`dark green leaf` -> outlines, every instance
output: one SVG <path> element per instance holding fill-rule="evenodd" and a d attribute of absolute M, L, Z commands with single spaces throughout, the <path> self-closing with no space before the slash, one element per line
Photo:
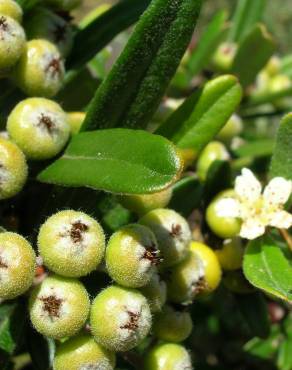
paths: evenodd
<path fill-rule="evenodd" d="M 124 193 L 145 194 L 162 190 L 176 181 L 182 169 L 182 163 L 175 147 L 167 140 L 162 137 L 148 133 L 144 131 L 124 129 L 108 129 L 78 134 L 74 136 L 64 155 L 43 171 L 39 176 L 40 181 L 74 187 L 85 186 L 117 193 Z"/>
<path fill-rule="evenodd" d="M 37 5 L 42 1 L 40 0 L 16 0 L 17 2 L 22 8 L 25 12 L 31 9 Z"/>
<path fill-rule="evenodd" d="M 29 351 L 33 364 L 35 370 L 48 370 L 52 368 L 52 366 L 55 350 L 55 345 L 53 340 L 48 338 L 43 337 L 43 336 L 36 332 L 33 328 L 29 328 L 27 335 L 27 342 Z"/>
<path fill-rule="evenodd" d="M 170 117 L 156 132 L 168 138 L 181 148 L 186 148 L 194 150 L 194 152 L 198 152 L 214 138 L 228 120 L 240 102 L 242 95 L 242 90 L 235 76 L 225 75 L 208 82 L 200 92 L 196 92 L 175 112 Z"/>
<path fill-rule="evenodd" d="M 274 40 L 263 25 L 256 25 L 246 36 L 240 44 L 237 53 L 236 53 L 232 67 L 232 72 L 239 77 L 240 83 L 245 87 L 253 83 L 257 75 L 260 71 L 266 64 L 275 51 L 276 46 Z"/>
<path fill-rule="evenodd" d="M 271 163 L 270 174 L 270 178 L 278 176 L 283 177 L 287 179 L 292 180 L 292 148 L 291 144 L 292 140 L 292 112 L 284 117 L 280 124 L 276 140 L 275 148 Z"/>
<path fill-rule="evenodd" d="M 224 190 L 231 187 L 231 170 L 229 162 L 219 160 L 215 160 L 210 167 L 207 174 L 206 183 L 205 181 L 204 197 L 207 203 L 209 203 L 215 195 Z"/>
<path fill-rule="evenodd" d="M 184 217 L 188 217 L 192 212 L 194 210 L 199 207 L 202 199 L 203 189 L 202 185 L 200 183 L 196 178 L 192 176 L 187 177 L 183 178 L 176 183 L 173 187 L 173 195 L 171 201 L 169 205 L 170 208 L 175 210 L 179 213 L 183 215 Z"/>
<path fill-rule="evenodd" d="M 292 302 L 292 272 L 291 261 L 287 258 L 286 251 L 270 237 L 266 236 L 249 242 L 244 259 L 243 267 L 245 276 L 251 284 L 260 289 L 277 297 L 287 301 Z"/>
<path fill-rule="evenodd" d="M 86 27 L 78 31 L 75 37 L 73 49 L 67 62 L 67 69 L 76 69 L 81 67 L 91 59 L 109 43 L 114 37 L 137 21 L 140 16 L 150 3 L 150 0 L 124 0 L 115 5 L 95 19 Z"/>
<path fill-rule="evenodd" d="M 86 119 L 83 126 L 83 130 L 88 129 L 117 127 L 125 127 L 140 128 L 145 127 L 155 112 L 166 89 L 177 68 L 184 53 L 190 41 L 197 19 L 201 4 L 201 0 L 153 0 L 147 10 L 140 19 L 124 50 L 107 77 L 97 91 L 90 105 Z"/>
<path fill-rule="evenodd" d="M 277 361 L 278 369 L 281 370 L 291 370 L 292 368 L 292 337 L 291 335 L 287 337 L 286 337 L 280 345 L 278 355 Z"/>
<path fill-rule="evenodd" d="M 270 139 L 262 139 L 264 140 L 259 140 L 248 142 L 244 144 L 237 149 L 233 150 L 234 153 L 239 157 L 257 157 L 270 156 L 273 154 L 274 144 L 274 140 Z"/>
<path fill-rule="evenodd" d="M 241 41 L 257 22 L 261 21 L 262 19 L 266 4 L 267 4 L 267 0 L 238 0 L 237 5 L 232 21 L 232 23 L 228 37 L 231 42 L 237 42 Z"/>

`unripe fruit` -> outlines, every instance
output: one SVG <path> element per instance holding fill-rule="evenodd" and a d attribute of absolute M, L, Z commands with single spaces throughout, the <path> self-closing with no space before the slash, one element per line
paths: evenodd
<path fill-rule="evenodd" d="M 55 96 L 60 89 L 62 87 L 65 73 L 64 64 L 59 51 L 55 45 L 46 40 L 40 39 L 35 39 L 27 42 L 25 49 L 14 69 L 14 76 L 16 84 L 24 91 L 24 93 L 30 96 L 40 96 L 49 98 Z"/>
<path fill-rule="evenodd" d="M 111 286 L 102 291 L 94 300 L 91 308 L 90 321 L 92 334 L 97 342 L 101 345 L 110 350 L 117 351 L 126 351 L 138 345 L 149 333 L 151 326 L 151 315 L 149 306 L 146 299 L 141 293 L 136 290 L 124 288 L 116 286 Z"/>
<path fill-rule="evenodd" d="M 58 47 L 59 51 L 63 56 L 67 56 L 72 48 L 73 42 L 73 33 L 72 29 L 70 25 L 66 20 L 50 10 L 42 7 L 38 7 L 33 10 L 25 21 L 24 28 L 25 26 L 26 34 L 28 39 L 44 39 L 49 41 Z"/>
<path fill-rule="evenodd" d="M 53 8 L 57 10 L 64 11 L 69 11 L 77 7 L 81 4 L 81 0 L 45 0 L 45 2 Z"/>
<path fill-rule="evenodd" d="M 52 271 L 60 275 L 70 277 L 77 277 L 84 276 L 95 270 L 101 262 L 104 255 L 105 245 L 105 238 L 104 233 L 99 223 L 85 213 L 72 210 L 65 210 L 57 213 L 48 218 L 46 222 L 41 226 L 38 237 L 38 249 L 40 254 L 43 259 L 43 263 Z"/>
<path fill-rule="evenodd" d="M 237 45 L 233 43 L 226 43 L 228 42 L 221 44 L 216 51 L 213 57 L 213 63 L 216 68 L 222 71 L 229 71 L 232 65 L 237 49 Z"/>
<path fill-rule="evenodd" d="M 243 127 L 243 123 L 241 119 L 238 115 L 234 114 L 228 121 L 218 134 L 217 139 L 225 143 L 229 144 L 233 138 L 239 135 L 242 131 Z"/>
<path fill-rule="evenodd" d="M 205 181 L 207 177 L 208 171 L 210 168 L 213 162 L 217 160 L 226 160 L 230 159 L 230 156 L 227 150 L 223 144 L 219 142 L 215 141 L 209 143 L 200 154 L 197 164 L 197 172 L 198 176 L 201 181 Z"/>
<path fill-rule="evenodd" d="M 28 171 L 25 157 L 21 150 L 15 144 L 8 140 L 4 139 L 0 137 L 0 199 L 4 199 L 12 197 L 21 191 L 26 181 Z"/>
<path fill-rule="evenodd" d="M 187 350 L 183 346 L 176 344 L 170 343 L 166 343 L 157 345 L 150 350 L 146 355 L 145 362 L 145 370 L 192 370 L 193 368 L 190 356 Z"/>
<path fill-rule="evenodd" d="M 68 120 L 71 130 L 71 134 L 76 134 L 79 132 L 86 115 L 84 112 L 68 112 L 67 115 Z"/>
<path fill-rule="evenodd" d="M 165 304 L 167 296 L 167 289 L 166 284 L 160 277 L 156 272 L 151 278 L 150 282 L 146 285 L 140 289 L 142 293 L 147 299 L 152 313 L 159 312 Z"/>
<path fill-rule="evenodd" d="M 55 275 L 48 277 L 38 286 L 33 289 L 29 302 L 29 309 L 31 321 L 36 330 L 45 336 L 58 339 L 75 335 L 82 327 L 85 323 L 89 312 L 90 304 L 89 298 L 85 288 L 78 280 L 66 278 Z"/>
<path fill-rule="evenodd" d="M 0 14 L 11 17 L 12 18 L 16 21 L 20 23 L 21 23 L 23 14 L 22 9 L 18 4 L 16 1 L 10 0 L 1 0 L 0 3 Z"/>
<path fill-rule="evenodd" d="M 152 210 L 159 208 L 163 208 L 167 206 L 172 196 L 172 188 L 168 188 L 164 190 L 156 193 L 142 195 L 138 194 L 130 195 L 125 195 L 120 197 L 121 204 L 126 208 L 133 212 L 134 212 L 141 216 Z"/>
<path fill-rule="evenodd" d="M 292 86 L 292 84 L 291 79 L 287 76 L 283 74 L 279 74 L 270 79 L 269 86 L 269 88 L 270 92 L 275 93 L 288 89 Z"/>
<path fill-rule="evenodd" d="M 25 48 L 25 34 L 23 29 L 19 23 L 11 17 L 4 15 L 0 13 L 0 74 L 5 74 L 20 58 Z"/>
<path fill-rule="evenodd" d="M 141 218 L 139 222 L 144 225 L 149 227 L 155 235 L 158 243 L 159 248 L 162 252 L 163 260 L 162 266 L 165 267 L 173 266 L 186 258 L 188 251 L 188 245 L 191 239 L 191 232 L 187 221 L 180 215 L 174 211 L 169 209 L 157 209 L 152 211 L 151 211 Z"/>
<path fill-rule="evenodd" d="M 211 230 L 218 236 L 224 239 L 231 238 L 238 235 L 240 231 L 241 227 L 241 223 L 240 219 L 232 217 L 226 217 L 224 213 L 225 209 L 229 207 L 230 198 L 234 198 L 235 194 L 233 190 L 229 190 L 219 193 L 210 204 L 207 209 L 206 216 L 206 220 Z"/>
<path fill-rule="evenodd" d="M 190 250 L 193 255 L 200 259 L 204 269 L 204 289 L 202 289 L 201 293 L 210 293 L 215 290 L 218 286 L 221 280 L 222 273 L 218 258 L 213 250 L 205 244 L 197 242 L 191 242 L 190 246 Z"/>
<path fill-rule="evenodd" d="M 161 261 L 160 254 L 155 237 L 151 230 L 143 225 L 134 224 L 125 226 L 111 236 L 106 249 L 106 264 L 107 270 L 112 279 L 119 284 L 126 287 L 136 288 L 141 287 L 147 284 L 156 270 L 156 266 L 160 264 Z"/>
<path fill-rule="evenodd" d="M 7 129 L 12 140 L 22 149 L 24 153 L 29 159 L 42 160 L 51 158 L 58 154 L 63 148 L 69 138 L 70 132 L 70 128 L 68 123 L 66 114 L 56 102 L 42 98 L 28 98 L 17 104 L 8 117 Z"/>
<path fill-rule="evenodd" d="M 53 365 L 54 370 L 113 370 L 115 366 L 115 354 L 98 345 L 90 335 L 82 334 L 63 342 L 57 349 Z"/>
<path fill-rule="evenodd" d="M 205 290 L 206 286 L 204 276 L 204 267 L 201 259 L 197 258 L 193 253 L 189 252 L 188 257 L 183 261 L 166 272 L 167 292 L 169 301 L 176 303 L 184 303 L 188 304 L 192 302 L 195 297 L 200 293 Z"/>
<path fill-rule="evenodd" d="M 156 315 L 153 324 L 153 331 L 156 337 L 161 340 L 165 341 L 174 342 L 178 343 L 183 341 L 188 338 L 192 331 L 193 325 L 192 320 L 190 314 L 186 311 L 182 311 L 176 310 L 170 306 L 165 306 L 161 313 Z"/>
<path fill-rule="evenodd" d="M 275 56 L 272 56 L 267 64 L 264 69 L 263 72 L 267 73 L 271 78 L 279 73 L 280 73 L 281 67 L 281 61 L 279 57 L 274 55 Z"/>
<path fill-rule="evenodd" d="M 216 254 L 220 263 L 221 267 L 225 270 L 235 270 L 241 268 L 242 266 L 244 251 L 241 240 L 240 238 L 234 238 L 232 239 L 228 239 L 224 240 L 223 244 L 222 249 L 216 250 Z"/>
<path fill-rule="evenodd" d="M 35 254 L 30 244 L 21 236 L 15 233 L 9 232 L 2 232 L 0 235 L 0 299 L 12 299 L 22 294 L 29 289 L 32 284 L 34 276 L 36 264 L 35 261 Z"/>

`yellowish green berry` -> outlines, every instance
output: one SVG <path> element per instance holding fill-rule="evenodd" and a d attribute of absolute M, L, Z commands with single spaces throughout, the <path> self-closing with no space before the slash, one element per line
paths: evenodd
<path fill-rule="evenodd" d="M 225 239 L 234 237 L 238 235 L 240 231 L 241 227 L 241 223 L 240 219 L 232 217 L 225 217 L 225 211 L 229 206 L 229 199 L 235 197 L 235 194 L 233 190 L 228 190 L 220 193 L 214 199 L 210 204 L 207 209 L 206 216 L 206 220 L 211 230 L 219 237 Z"/>
<path fill-rule="evenodd" d="M 92 304 L 90 317 L 91 331 L 97 343 L 110 350 L 115 351 L 127 351 L 138 345 L 148 334 L 150 330 L 152 321 L 150 309 L 146 299 L 141 293 L 136 290 L 115 286 L 111 286 L 102 291 L 95 299 Z"/>
<path fill-rule="evenodd" d="M 12 18 L 16 21 L 20 23 L 21 23 L 23 14 L 22 9 L 16 1 L 10 0 L 1 0 L 0 3 L 0 14 L 11 17 Z"/>
<path fill-rule="evenodd" d="M 143 287 L 140 289 L 142 293 L 147 299 L 150 306 L 151 312 L 153 313 L 161 311 L 162 308 L 166 302 L 167 296 L 167 287 L 165 281 L 162 280 L 159 274 L 155 273 L 151 278 L 148 284 L 147 284 Z"/>
<path fill-rule="evenodd" d="M 9 16 L 0 13 L 0 74 L 5 74 L 10 68 L 14 66 L 21 57 L 25 48 L 25 44 L 26 40 L 24 31 L 21 25 L 15 20 Z"/>
<path fill-rule="evenodd" d="M 71 210 L 65 210 L 57 213 L 48 218 L 46 222 L 41 226 L 38 237 L 38 249 L 45 265 L 54 272 L 60 275 L 70 277 L 80 277 L 88 274 L 97 268 L 103 259 L 105 248 L 105 238 L 103 230 L 98 222 L 86 214 L 82 212 Z"/>
<path fill-rule="evenodd" d="M 60 53 L 55 45 L 48 41 L 43 39 L 36 39 L 27 42 L 26 46 L 17 64 L 14 69 L 14 76 L 16 84 L 24 91 L 24 93 L 30 96 L 39 96 L 49 98 L 55 96 L 62 87 L 65 73 L 64 64 Z"/>
<path fill-rule="evenodd" d="M 145 361 L 145 370 L 193 370 L 191 358 L 187 350 L 182 345 L 171 343 L 164 343 L 155 346 L 146 354 Z"/>
<path fill-rule="evenodd" d="M 0 136 L 0 200 L 12 197 L 21 191 L 26 181 L 28 171 L 25 157 L 23 153 L 16 144 L 8 140 L 4 139 Z"/>
<path fill-rule="evenodd" d="M 71 130 L 71 134 L 76 134 L 79 132 L 86 115 L 84 112 L 68 112 L 67 115 L 68 120 Z"/>
<path fill-rule="evenodd" d="M 120 200 L 123 206 L 131 211 L 136 213 L 141 216 L 152 210 L 159 208 L 165 208 L 171 200 L 172 194 L 172 188 L 168 188 L 164 190 L 156 193 L 142 195 L 138 194 L 132 195 L 125 195 L 120 197 Z"/>
<path fill-rule="evenodd" d="M 213 162 L 217 160 L 229 160 L 230 156 L 227 150 L 223 144 L 219 142 L 215 141 L 209 143 L 200 154 L 197 164 L 197 172 L 198 176 L 201 181 L 205 181 L 207 177 L 208 171 L 210 168 Z"/>
<path fill-rule="evenodd" d="M 156 337 L 161 340 L 165 341 L 178 343 L 183 341 L 188 338 L 192 331 L 193 325 L 192 319 L 190 314 L 185 310 L 177 310 L 170 306 L 165 306 L 162 311 L 156 315 L 153 324 L 153 332 Z"/>
<path fill-rule="evenodd" d="M 10 232 L 2 232 L 0 235 L 0 299 L 12 299 L 24 293 L 29 289 L 33 282 L 36 264 L 34 251 L 32 247 L 21 235 Z"/>
<path fill-rule="evenodd" d="M 244 250 L 241 239 L 239 238 L 231 238 L 233 239 L 228 239 L 224 240 L 222 248 L 218 250 L 215 251 L 221 266 L 223 270 L 236 270 L 241 268 L 243 260 Z"/>
<path fill-rule="evenodd" d="M 232 65 L 237 49 L 237 45 L 233 43 L 227 42 L 222 44 L 221 44 L 216 51 L 213 57 L 213 63 L 216 69 L 225 72 L 229 71 L 231 69 Z"/>
<path fill-rule="evenodd" d="M 54 101 L 42 98 L 28 98 L 17 104 L 8 117 L 7 129 L 11 138 L 22 150 L 28 159 L 38 160 L 42 160 L 51 158 L 58 154 L 64 147 L 69 138 L 70 132 L 70 128 L 67 120 L 67 116 L 60 106 Z"/>
<path fill-rule="evenodd" d="M 115 367 L 115 354 L 112 352 L 105 349 L 95 342 L 91 335 L 81 334 L 75 337 L 74 337 L 59 345 L 57 349 L 53 364 L 54 370 L 113 370 Z"/>
<path fill-rule="evenodd" d="M 155 237 L 150 229 L 142 225 L 136 224 L 132 224 L 122 228 L 111 236 L 106 249 L 106 264 L 107 270 L 111 278 L 118 284 L 126 287 L 137 288 L 146 285 L 150 280 L 152 276 L 156 271 L 156 266 L 160 264 L 161 260 L 160 254 Z"/>
<path fill-rule="evenodd" d="M 55 275 L 48 277 L 38 286 L 33 289 L 29 302 L 29 309 L 31 321 L 36 330 L 45 336 L 57 339 L 73 336 L 82 328 L 86 321 L 89 312 L 90 304 L 88 294 L 84 286 L 78 280 L 66 278 Z"/>
<path fill-rule="evenodd" d="M 221 130 L 217 136 L 217 139 L 225 143 L 229 144 L 234 137 L 239 136 L 243 129 L 243 124 L 242 120 L 238 115 L 234 114 L 232 116 Z"/>
<path fill-rule="evenodd" d="M 191 232 L 187 221 L 179 214 L 173 210 L 167 209 L 157 209 L 151 211 L 140 219 L 140 223 L 150 228 L 155 235 L 163 257 L 163 261 L 162 266 L 165 267 L 173 266 L 183 260 L 187 256 L 189 243 L 191 239 Z"/>

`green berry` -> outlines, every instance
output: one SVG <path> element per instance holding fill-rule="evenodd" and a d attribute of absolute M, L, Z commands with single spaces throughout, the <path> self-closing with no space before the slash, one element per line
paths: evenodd
<path fill-rule="evenodd" d="M 63 56 L 67 56 L 72 48 L 73 42 L 73 32 L 71 27 L 69 23 L 63 18 L 50 10 L 43 7 L 36 7 L 30 14 L 25 21 L 24 28 L 25 26 L 26 34 L 28 39 L 44 39 L 49 41 L 58 47 L 59 51 Z"/>
<path fill-rule="evenodd" d="M 155 237 L 151 230 L 143 225 L 133 224 L 122 228 L 111 236 L 106 249 L 106 264 L 107 270 L 112 279 L 119 284 L 126 287 L 136 288 L 141 287 L 147 284 L 156 270 L 156 266 L 161 262 L 160 254 Z"/>
<path fill-rule="evenodd" d="M 146 355 L 145 362 L 145 370 L 192 370 L 193 368 L 190 355 L 186 349 L 182 346 L 178 344 L 170 343 L 166 343 L 157 345 L 150 350 Z"/>
<path fill-rule="evenodd" d="M 1 0 L 0 3 L 0 14 L 11 17 L 12 18 L 16 21 L 20 23 L 21 23 L 23 14 L 22 9 L 18 4 L 16 1 L 10 0 Z"/>
<path fill-rule="evenodd" d="M 36 330 L 45 336 L 58 339 L 75 335 L 84 325 L 88 316 L 90 304 L 88 294 L 84 286 L 78 280 L 66 278 L 55 275 L 47 277 L 39 286 L 34 288 L 30 297 L 29 306 L 30 318 L 32 323 Z"/>
<path fill-rule="evenodd" d="M 24 93 L 30 96 L 40 96 L 49 98 L 55 96 L 62 87 L 65 73 L 64 64 L 60 53 L 55 45 L 46 40 L 40 39 L 36 39 L 27 42 L 25 49 L 14 69 L 14 76 L 16 84 L 24 91 Z"/>
<path fill-rule="evenodd" d="M 159 312 L 165 304 L 167 296 L 167 290 L 166 283 L 161 279 L 159 274 L 155 273 L 151 278 L 148 284 L 147 284 L 143 287 L 140 289 L 142 293 L 147 299 L 152 313 Z"/>
<path fill-rule="evenodd" d="M 105 238 L 104 233 L 99 223 L 85 213 L 72 210 L 65 210 L 57 213 L 48 218 L 46 222 L 41 226 L 38 237 L 38 249 L 45 265 L 54 272 L 60 275 L 70 277 L 80 277 L 88 274 L 97 268 L 103 259 L 105 248 Z"/>
<path fill-rule="evenodd" d="M 228 121 L 218 134 L 217 139 L 225 143 L 229 144 L 233 138 L 237 136 L 242 132 L 243 128 L 243 124 L 242 120 L 238 115 L 234 114 Z"/>
<path fill-rule="evenodd" d="M 53 365 L 54 370 L 113 370 L 115 367 L 115 354 L 105 349 L 95 342 L 93 338 L 90 335 L 82 334 L 68 340 L 60 345 L 57 349 Z"/>
<path fill-rule="evenodd" d="M 224 240 L 222 248 L 218 250 L 216 250 L 216 254 L 220 263 L 221 267 L 225 270 L 236 270 L 241 268 L 243 260 L 244 250 L 241 239 L 239 238 L 231 238 L 233 239 L 228 239 Z"/>
<path fill-rule="evenodd" d="M 180 310 L 176 310 L 170 306 L 165 306 L 161 313 L 158 313 L 155 317 L 153 324 L 153 331 L 156 337 L 161 340 L 166 341 L 178 343 L 183 341 L 188 338 L 192 331 L 193 323 L 190 314 L 186 311 Z"/>
<path fill-rule="evenodd" d="M 32 285 L 36 266 L 35 259 L 35 254 L 31 245 L 21 236 L 15 233 L 9 232 L 2 232 L 0 235 L 0 299 L 12 299 L 26 292 L 29 288 Z"/>
<path fill-rule="evenodd" d="M 156 237 L 160 251 L 161 250 L 163 258 L 163 267 L 173 266 L 181 261 L 187 256 L 188 250 L 188 245 L 191 239 L 191 232 L 187 221 L 180 215 L 174 211 L 169 209 L 157 209 L 151 211 L 141 218 L 140 223 L 151 228 Z"/>
<path fill-rule="evenodd" d="M 8 117 L 7 129 L 11 138 L 22 150 L 29 159 L 42 160 L 51 158 L 58 154 L 64 147 L 69 138 L 70 132 L 70 128 L 68 123 L 66 114 L 56 102 L 42 98 L 28 98 L 17 104 Z"/>
<path fill-rule="evenodd" d="M 16 64 L 16 63 L 21 57 L 25 48 L 25 34 L 23 29 L 19 23 L 11 17 L 4 15 L 0 13 L 0 74 L 5 74 L 10 68 Z"/>
<path fill-rule="evenodd" d="M 231 217 L 226 217 L 224 214 L 224 210 L 229 207 L 229 199 L 235 197 L 234 190 L 230 190 L 219 193 L 210 204 L 207 209 L 206 216 L 206 220 L 208 224 L 213 233 L 220 237 L 224 239 L 235 237 L 239 234 L 241 227 L 241 223 L 240 219 Z"/>
<path fill-rule="evenodd" d="M 119 198 L 123 206 L 131 211 L 136 213 L 141 216 L 152 210 L 159 208 L 163 208 L 167 206 L 172 196 L 172 188 L 168 188 L 164 190 L 156 193 L 142 195 L 138 194 L 130 195 L 124 195 Z"/>
<path fill-rule="evenodd" d="M 148 335 L 151 327 L 151 314 L 149 306 L 146 299 L 141 293 L 136 290 L 124 288 L 116 286 L 111 286 L 102 291 L 94 300 L 91 308 L 90 321 L 92 334 L 97 342 L 101 345 L 110 350 L 117 351 L 127 351 L 136 346 Z"/>
<path fill-rule="evenodd" d="M 81 0 L 46 0 L 44 1 L 54 9 L 64 11 L 69 11 L 77 7 L 81 4 Z"/>
<path fill-rule="evenodd" d="M 71 130 L 71 134 L 76 134 L 79 132 L 86 115 L 84 112 L 68 112 L 67 115 L 68 120 Z"/>
<path fill-rule="evenodd" d="M 223 144 L 219 142 L 215 141 L 209 143 L 200 154 L 197 164 L 197 172 L 198 176 L 201 181 L 205 181 L 207 177 L 208 171 L 210 168 L 213 162 L 217 160 L 226 160 L 230 159 L 229 153 L 228 152 Z"/>
<path fill-rule="evenodd" d="M 232 66 L 233 61 L 237 50 L 237 45 L 233 43 L 228 42 L 225 43 L 221 44 L 216 51 L 213 58 L 213 63 L 216 69 L 225 72 L 229 71 Z"/>
<path fill-rule="evenodd" d="M 12 197 L 21 191 L 26 181 L 28 171 L 25 157 L 21 150 L 12 142 L 1 137 L 0 138 L 0 199 L 4 199 Z"/>

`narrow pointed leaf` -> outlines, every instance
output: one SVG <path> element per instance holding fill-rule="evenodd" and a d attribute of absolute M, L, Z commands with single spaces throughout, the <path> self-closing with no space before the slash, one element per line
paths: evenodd
<path fill-rule="evenodd" d="M 226 75 L 217 78 L 207 83 L 201 91 L 195 93 L 189 98 L 186 101 L 156 132 L 168 138 L 181 148 L 193 149 L 196 153 L 199 151 L 213 139 L 225 124 L 236 109 L 242 97 L 242 90 L 236 78 L 230 75 Z"/>
<path fill-rule="evenodd" d="M 288 259 L 289 253 L 278 244 L 270 237 L 266 236 L 255 240 L 249 243 L 245 254 L 243 266 L 244 274 L 251 284 L 260 289 L 277 297 L 289 302 L 292 302 L 292 270 L 291 259 Z"/>
<path fill-rule="evenodd" d="M 270 174 L 270 178 L 278 176 L 283 177 L 287 179 L 292 180 L 292 149 L 291 145 L 292 139 L 292 113 L 290 113 L 284 117 L 281 122 L 278 130 L 275 147 L 271 163 Z"/>
<path fill-rule="evenodd" d="M 161 190 L 171 185 L 178 177 L 182 169 L 182 162 L 174 145 L 162 137 L 138 130 L 120 129 L 109 129 L 83 133 L 74 136 L 63 156 L 44 170 L 37 178 L 41 181 L 61 185 L 76 187 L 84 186 L 116 193 L 149 193 Z"/>
<path fill-rule="evenodd" d="M 241 84 L 245 87 L 253 83 L 257 75 L 260 71 L 266 64 L 275 51 L 276 46 L 274 41 L 272 37 L 268 32 L 264 26 L 258 24 L 250 31 L 242 41 L 239 46 L 238 50 L 235 56 L 232 68 L 232 73 L 238 76 Z"/>
<path fill-rule="evenodd" d="M 183 55 L 190 41 L 200 9 L 202 0 L 153 0 L 138 23 L 124 50 L 107 77 L 97 91 L 90 105 L 86 119 L 82 130 L 100 128 L 123 127 L 140 128 L 145 127 L 156 110 L 165 91 L 178 66 Z"/>

